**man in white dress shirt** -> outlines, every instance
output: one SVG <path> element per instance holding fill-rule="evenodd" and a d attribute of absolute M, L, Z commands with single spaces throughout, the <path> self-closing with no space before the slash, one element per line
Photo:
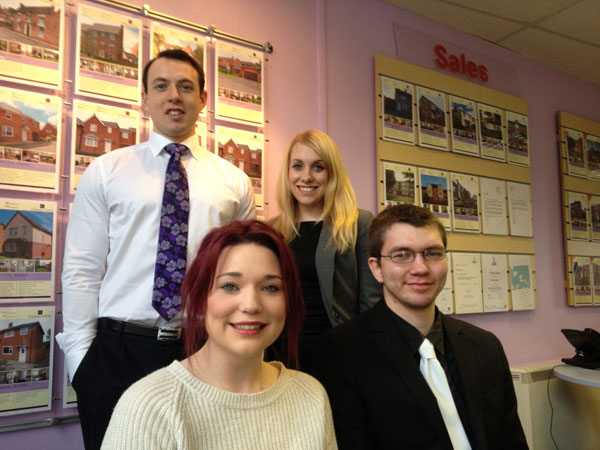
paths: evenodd
<path fill-rule="evenodd" d="M 157 248 L 166 168 L 170 157 L 163 147 L 171 143 L 183 144 L 191 150 L 180 157 L 187 174 L 190 201 L 187 248 L 187 264 L 192 262 L 202 239 L 209 230 L 230 222 L 255 217 L 253 188 L 245 173 L 220 157 L 201 149 L 195 131 L 195 123 L 206 102 L 203 71 L 194 58 L 181 50 L 166 50 L 148 63 L 143 72 L 143 105 L 151 116 L 154 128 L 148 141 L 108 153 L 95 160 L 85 171 L 79 183 L 68 226 L 62 277 L 64 329 L 56 338 L 65 354 L 69 373 L 76 392 L 85 446 L 87 450 L 99 448 L 115 404 L 126 387 L 147 374 L 183 356 L 180 336 L 181 312 L 167 322 L 152 305 Z"/>

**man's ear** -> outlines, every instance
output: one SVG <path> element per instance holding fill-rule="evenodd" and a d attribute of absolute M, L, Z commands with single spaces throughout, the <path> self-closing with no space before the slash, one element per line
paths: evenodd
<path fill-rule="evenodd" d="M 143 89 L 141 93 L 142 105 L 142 107 L 145 111 L 147 107 L 147 94 Z"/>
<path fill-rule="evenodd" d="M 368 262 L 369 267 L 374 277 L 379 283 L 383 283 L 383 278 L 381 273 L 380 260 L 377 258 L 373 257 L 369 257 Z"/>
<path fill-rule="evenodd" d="M 205 106 L 206 108 L 207 100 L 207 91 L 205 90 L 200 94 L 200 98 L 203 106 L 202 108 L 203 110 Z"/>

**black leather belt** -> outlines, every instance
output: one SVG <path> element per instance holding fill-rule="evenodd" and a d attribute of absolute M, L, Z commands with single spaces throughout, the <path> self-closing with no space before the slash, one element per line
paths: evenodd
<path fill-rule="evenodd" d="M 166 327 L 152 327 L 106 318 L 98 318 L 98 327 L 102 329 L 106 329 L 127 334 L 152 338 L 161 341 L 173 341 L 180 340 L 182 335 L 182 328 Z"/>

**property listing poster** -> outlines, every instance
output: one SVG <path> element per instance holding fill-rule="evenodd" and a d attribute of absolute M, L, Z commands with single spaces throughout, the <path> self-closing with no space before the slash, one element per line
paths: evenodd
<path fill-rule="evenodd" d="M 453 295 L 452 272 L 452 257 L 451 253 L 447 252 L 446 255 L 448 267 L 448 271 L 445 284 L 435 300 L 435 304 L 440 311 L 445 314 L 450 314 L 454 313 Z"/>
<path fill-rule="evenodd" d="M 593 241 L 600 241 L 600 196 L 590 196 L 589 203 L 589 218 L 591 225 L 591 237 Z"/>
<path fill-rule="evenodd" d="M 586 150 L 585 157 L 587 177 L 594 180 L 600 180 L 600 137 L 592 135 L 585 135 L 585 146 Z"/>
<path fill-rule="evenodd" d="M 531 186 L 528 184 L 512 182 L 507 182 L 507 190 L 510 232 L 511 236 L 520 236 L 533 237 L 532 220 Z"/>
<path fill-rule="evenodd" d="M 479 118 L 479 127 L 481 154 L 482 157 L 501 161 L 506 161 L 504 131 L 504 123 L 502 109 L 483 104 L 478 104 Z"/>
<path fill-rule="evenodd" d="M 441 222 L 445 228 L 450 229 L 451 223 L 449 197 L 449 177 L 446 172 L 430 169 L 419 168 L 420 200 L 423 207 L 430 209 L 433 213 Z"/>
<path fill-rule="evenodd" d="M 386 161 L 382 161 L 382 167 L 384 186 L 385 199 L 384 204 L 385 207 L 404 203 L 417 204 L 416 175 L 416 167 Z"/>
<path fill-rule="evenodd" d="M 58 193 L 59 171 L 58 165 L 61 149 L 61 126 L 62 100 L 58 97 L 0 87 L 0 188 L 24 191 Z"/>
<path fill-rule="evenodd" d="M 570 235 L 570 239 L 589 240 L 589 233 L 587 215 L 587 205 L 588 203 L 586 194 L 573 192 L 567 192 L 568 204 L 570 221 L 569 225 Z"/>
<path fill-rule="evenodd" d="M 470 100 L 452 96 L 449 96 L 451 115 L 452 143 L 452 151 L 455 152 L 479 156 L 479 147 L 477 127 L 477 116 L 476 103 Z"/>
<path fill-rule="evenodd" d="M 207 141 L 208 137 L 208 128 L 206 123 L 199 121 L 198 120 L 195 124 L 195 131 L 197 138 L 198 136 L 199 144 L 201 149 L 206 150 L 208 149 L 208 145 Z"/>
<path fill-rule="evenodd" d="M 512 305 L 512 310 L 530 310 L 535 308 L 535 303 L 534 286 L 532 274 L 532 256 L 528 255 L 508 254 L 511 293 Z"/>
<path fill-rule="evenodd" d="M 592 272 L 592 287 L 593 301 L 595 305 L 600 305 L 600 258 L 592 257 L 591 256 L 590 261 Z"/>
<path fill-rule="evenodd" d="M 215 153 L 244 171 L 250 179 L 255 193 L 255 200 L 257 208 L 264 208 L 264 135 L 256 133 L 220 126 L 216 126 L 215 131 Z"/>
<path fill-rule="evenodd" d="M 216 45 L 215 82 L 215 94 L 216 118 L 237 122 L 253 124 L 259 126 L 264 125 L 264 56 L 262 52 L 233 44 L 219 41 Z"/>
<path fill-rule="evenodd" d="M 2 26 L 0 30 L 0 77 L 12 81 L 20 82 L 48 87 L 58 87 L 62 79 L 62 68 L 64 16 L 64 9 L 63 0 L 0 0 L 0 13 Z"/>
<path fill-rule="evenodd" d="M 592 286 L 590 264 L 590 257 L 574 256 L 570 256 L 571 262 L 573 284 L 572 282 L 574 293 L 574 305 L 589 305 L 593 303 L 592 294 Z"/>
<path fill-rule="evenodd" d="M 445 93 L 417 86 L 416 90 L 417 100 L 418 121 L 419 145 L 436 149 L 448 151 L 448 136 L 446 114 L 446 95 Z"/>
<path fill-rule="evenodd" d="M 95 158 L 113 150 L 138 143 L 140 139 L 140 116 L 138 111 L 129 109 L 88 102 L 74 99 L 73 114 L 71 160 L 71 192 L 73 194 L 84 171 Z"/>
<path fill-rule="evenodd" d="M 206 60 L 205 37 L 196 33 L 191 33 L 184 30 L 166 26 L 160 23 L 152 22 L 151 27 L 151 40 L 150 59 L 156 57 L 161 51 L 173 49 L 182 49 L 195 58 L 206 74 Z M 206 107 L 199 115 L 206 116 Z"/>
<path fill-rule="evenodd" d="M 568 129 L 564 129 L 564 137 L 567 153 L 567 162 L 568 174 L 573 176 L 586 177 L 585 159 L 585 155 L 583 147 L 583 133 L 575 130 Z"/>
<path fill-rule="evenodd" d="M 0 198 L 0 222 L 3 232 L 0 236 L 0 289 L 0 303 L 17 302 L 48 302 L 53 301 L 54 285 L 54 263 L 56 227 L 56 202 Z"/>
<path fill-rule="evenodd" d="M 481 256 L 477 253 L 453 253 L 452 258 L 454 292 L 455 294 L 455 311 L 457 314 L 466 313 L 474 313 L 483 312 L 482 284 L 481 273 Z"/>
<path fill-rule="evenodd" d="M 484 312 L 508 311 L 508 275 L 507 258 L 505 254 L 481 254 L 483 296 L 483 302 Z"/>
<path fill-rule="evenodd" d="M 529 140 L 529 125 L 527 116 L 515 113 L 510 111 L 506 111 L 507 141 L 507 158 L 509 163 L 526 166 L 530 167 Z"/>
<path fill-rule="evenodd" d="M 506 198 L 506 184 L 504 180 L 501 180 L 481 177 L 480 182 L 482 221 L 482 230 L 484 234 L 508 235 L 508 228 Z"/>
<path fill-rule="evenodd" d="M 141 56 L 140 52 L 142 36 L 140 20 L 121 14 L 79 3 L 78 8 L 76 64 L 76 93 L 139 104 L 141 92 Z"/>
<path fill-rule="evenodd" d="M 479 180 L 476 176 L 453 173 L 451 174 L 452 192 L 452 218 L 453 228 L 455 231 L 476 232 L 480 232 L 479 207 Z"/>
<path fill-rule="evenodd" d="M 0 357 L 0 416 L 3 416 L 49 410 L 51 406 L 53 362 L 54 322 L 55 324 L 54 307 L 0 307 L 0 346 L 2 350 Z"/>
<path fill-rule="evenodd" d="M 381 79 L 383 129 L 382 134 L 383 139 L 411 144 L 415 144 L 414 119 L 414 85 L 409 83 L 382 76 Z"/>

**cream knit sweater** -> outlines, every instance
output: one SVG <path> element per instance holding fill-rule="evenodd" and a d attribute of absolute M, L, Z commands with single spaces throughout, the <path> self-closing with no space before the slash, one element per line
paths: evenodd
<path fill-rule="evenodd" d="M 279 362 L 269 363 L 281 369 L 277 382 L 263 392 L 251 394 L 230 393 L 207 384 L 194 377 L 178 360 L 172 364 L 151 374 L 134 384 L 123 394 L 114 411 L 102 445 L 102 450 L 142 450 L 159 449 L 200 450 L 204 449 L 225 450 L 278 450 L 293 449 L 304 450 L 337 449 L 330 407 L 326 392 L 317 380 L 304 373 L 287 369 Z"/>

